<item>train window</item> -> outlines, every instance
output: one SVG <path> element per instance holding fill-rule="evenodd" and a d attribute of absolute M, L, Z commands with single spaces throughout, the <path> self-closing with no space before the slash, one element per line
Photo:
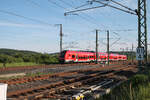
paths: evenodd
<path fill-rule="evenodd" d="M 64 52 L 61 52 L 60 57 L 63 57 L 61 58 L 65 57 L 66 51 L 62 51 Z"/>
<path fill-rule="evenodd" d="M 72 55 L 72 58 L 75 58 L 75 55 Z"/>

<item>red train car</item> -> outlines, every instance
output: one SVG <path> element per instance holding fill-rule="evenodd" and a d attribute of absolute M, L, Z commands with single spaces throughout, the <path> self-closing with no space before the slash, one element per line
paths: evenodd
<path fill-rule="evenodd" d="M 77 62 L 94 62 L 96 59 L 96 53 L 94 52 L 80 51 L 76 51 L 64 50 L 66 51 L 62 51 L 59 58 L 60 63 L 64 63 Z M 112 61 L 127 60 L 127 59 L 126 55 L 112 54 L 109 55 L 109 60 Z M 106 62 L 108 58 L 108 54 L 106 53 L 99 52 L 98 55 L 98 61 L 101 62 Z"/>
<path fill-rule="evenodd" d="M 87 62 L 94 61 L 95 60 L 95 56 L 94 53 L 90 52 L 86 52 L 76 51 L 72 51 L 69 50 L 61 52 L 59 59 L 60 62 L 62 63 L 77 62 Z"/>

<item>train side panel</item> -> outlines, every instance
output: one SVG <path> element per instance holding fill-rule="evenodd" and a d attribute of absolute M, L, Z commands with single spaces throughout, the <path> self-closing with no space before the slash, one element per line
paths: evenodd
<path fill-rule="evenodd" d="M 89 52 L 73 51 L 68 50 L 61 52 L 59 59 L 60 62 L 63 63 L 78 62 L 94 62 L 96 59 L 96 53 L 94 52 Z M 109 56 L 109 60 L 112 61 L 118 61 L 127 60 L 127 56 L 126 55 L 122 55 L 116 54 L 111 53 Z M 107 62 L 108 58 L 108 54 L 106 53 L 99 52 L 98 55 L 98 61 L 101 62 Z"/>

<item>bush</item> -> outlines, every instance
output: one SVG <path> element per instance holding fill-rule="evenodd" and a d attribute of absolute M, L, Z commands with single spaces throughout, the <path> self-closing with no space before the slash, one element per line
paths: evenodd
<path fill-rule="evenodd" d="M 137 87 L 135 86 L 140 85 L 143 84 L 141 85 L 148 83 L 148 76 L 143 74 L 138 74 L 134 76 L 130 79 L 130 81 L 133 85 L 133 86 Z"/>
<path fill-rule="evenodd" d="M 145 70 L 147 71 L 143 73 L 145 74 L 138 74 L 134 76 L 128 81 L 115 88 L 108 94 L 104 95 L 98 99 L 96 100 L 150 100 L 150 82 L 149 84 L 150 71 Z"/>

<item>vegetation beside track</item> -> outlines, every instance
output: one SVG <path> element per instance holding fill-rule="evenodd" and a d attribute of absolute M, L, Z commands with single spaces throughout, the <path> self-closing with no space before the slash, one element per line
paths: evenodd
<path fill-rule="evenodd" d="M 17 66 L 31 66 L 36 65 L 47 64 L 51 64 L 58 63 L 58 53 L 53 54 L 41 53 L 30 51 L 17 50 L 9 49 L 0 49 L 0 67 L 8 67 L 12 66 L 10 67 Z"/>
<path fill-rule="evenodd" d="M 46 75 L 53 74 L 52 72 L 47 73 L 37 72 L 35 73 L 26 73 L 26 75 L 24 76 L 29 77 L 33 77 L 42 75 Z"/>
<path fill-rule="evenodd" d="M 150 91 L 150 68 L 146 68 L 145 70 L 140 73 L 135 75 L 128 80 L 127 82 L 123 83 L 119 86 L 118 86 L 112 90 L 109 94 L 106 94 L 101 97 L 98 99 L 95 100 L 150 100 L 150 93 L 149 95 Z"/>
<path fill-rule="evenodd" d="M 4 66 L 9 67 L 15 67 L 28 66 L 32 66 L 41 65 L 43 64 L 37 64 L 33 62 L 19 62 L 17 63 L 8 63 Z M 3 66 L 3 63 L 0 63 L 0 68 L 4 67 Z"/>

